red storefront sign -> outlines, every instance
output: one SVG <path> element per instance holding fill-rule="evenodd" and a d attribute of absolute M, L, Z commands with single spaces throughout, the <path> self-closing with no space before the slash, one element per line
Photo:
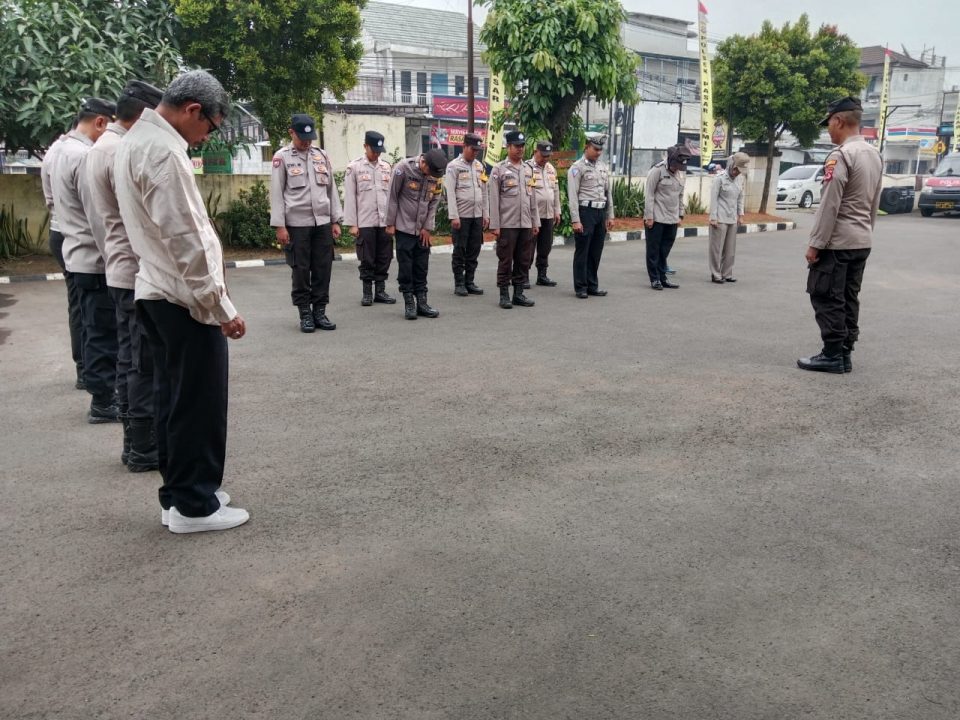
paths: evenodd
<path fill-rule="evenodd" d="M 434 96 L 432 113 L 435 118 L 445 120 L 467 120 L 468 114 L 468 105 L 466 96 Z M 474 100 L 475 121 L 486 123 L 489 111 L 488 99 L 479 97 Z"/>
<path fill-rule="evenodd" d="M 436 125 L 430 127 L 431 144 L 435 146 L 445 145 L 462 146 L 467 129 L 463 127 Z M 479 135 L 485 140 L 486 136 L 486 130 L 482 128 L 476 128 L 475 133 Z"/>
<path fill-rule="evenodd" d="M 874 127 L 861 127 L 861 134 L 865 140 L 876 140 L 878 137 L 878 128 Z"/>

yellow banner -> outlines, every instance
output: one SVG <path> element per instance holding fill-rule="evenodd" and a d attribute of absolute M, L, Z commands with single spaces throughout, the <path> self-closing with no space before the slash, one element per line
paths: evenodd
<path fill-rule="evenodd" d="M 883 146 L 885 137 L 887 112 L 889 101 L 890 71 L 890 52 L 887 48 L 885 51 L 884 68 L 878 122 L 878 133 L 877 137 L 879 146 Z"/>
<path fill-rule="evenodd" d="M 713 128 L 712 77 L 707 38 L 707 9 L 702 2 L 698 2 L 698 27 L 700 59 L 701 89 L 701 103 L 700 136 L 699 142 L 701 155 L 700 160 L 701 166 L 709 165 L 713 152 Z"/>
<path fill-rule="evenodd" d="M 954 132 L 952 144 L 952 148 L 953 152 L 960 152 L 960 95 L 957 96 L 957 106 L 954 119 L 954 126 L 953 128 Z"/>
<path fill-rule="evenodd" d="M 503 132 L 502 127 L 494 131 L 493 121 L 495 113 L 504 109 L 505 105 L 504 88 L 502 78 L 497 74 L 492 74 L 490 79 L 489 100 L 488 104 L 489 110 L 487 129 L 487 147 L 485 153 L 485 162 L 492 166 L 500 161 L 503 150 Z"/>

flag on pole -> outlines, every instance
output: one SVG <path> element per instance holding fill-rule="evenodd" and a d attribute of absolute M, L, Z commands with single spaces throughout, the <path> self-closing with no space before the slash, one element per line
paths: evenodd
<path fill-rule="evenodd" d="M 493 124 L 495 114 L 504 109 L 505 103 L 503 82 L 500 74 L 491 74 L 488 107 L 487 138 L 487 147 L 485 153 L 485 160 L 491 167 L 500 161 L 503 150 L 503 128 L 494 131 Z"/>
<path fill-rule="evenodd" d="M 707 9 L 702 2 L 698 2 L 699 59 L 701 80 L 701 108 L 699 145 L 701 154 L 700 161 L 701 166 L 707 166 L 712 158 L 713 150 L 712 136 L 713 129 L 712 77 L 707 39 Z"/>
<path fill-rule="evenodd" d="M 888 47 L 885 52 L 881 97 L 880 102 L 878 123 L 878 143 L 882 149 L 885 136 L 887 112 L 889 101 L 890 71 L 890 62 L 891 54 Z"/>

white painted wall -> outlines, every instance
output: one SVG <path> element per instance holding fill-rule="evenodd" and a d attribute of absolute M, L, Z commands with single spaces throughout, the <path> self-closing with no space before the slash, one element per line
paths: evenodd
<path fill-rule="evenodd" d="M 377 115 L 348 114 L 329 112 L 323 118 L 324 147 L 330 155 L 335 171 L 344 170 L 348 163 L 363 154 L 363 141 L 366 130 L 375 130 L 384 135 L 388 155 L 398 146 L 402 155 L 406 153 L 406 121 L 404 117 Z"/>

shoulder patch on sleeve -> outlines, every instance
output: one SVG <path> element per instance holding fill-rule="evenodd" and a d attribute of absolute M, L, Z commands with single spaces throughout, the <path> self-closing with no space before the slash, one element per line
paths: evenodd
<path fill-rule="evenodd" d="M 579 168 L 573 166 L 570 170 L 570 174 L 575 177 L 579 174 Z"/>
<path fill-rule="evenodd" d="M 398 167 L 395 171 L 395 175 L 403 175 L 403 171 L 402 169 Z"/>
<path fill-rule="evenodd" d="M 823 183 L 826 183 L 832 180 L 834 173 L 835 167 L 837 164 L 837 159 L 830 157 L 832 158 L 828 158 L 824 165 L 824 171 Z"/>
<path fill-rule="evenodd" d="M 281 166 L 282 162 L 280 158 L 276 156 L 273 160 L 273 167 L 276 168 Z"/>
<path fill-rule="evenodd" d="M 345 176 L 352 174 L 353 169 L 352 164 L 346 167 L 345 172 Z"/>

